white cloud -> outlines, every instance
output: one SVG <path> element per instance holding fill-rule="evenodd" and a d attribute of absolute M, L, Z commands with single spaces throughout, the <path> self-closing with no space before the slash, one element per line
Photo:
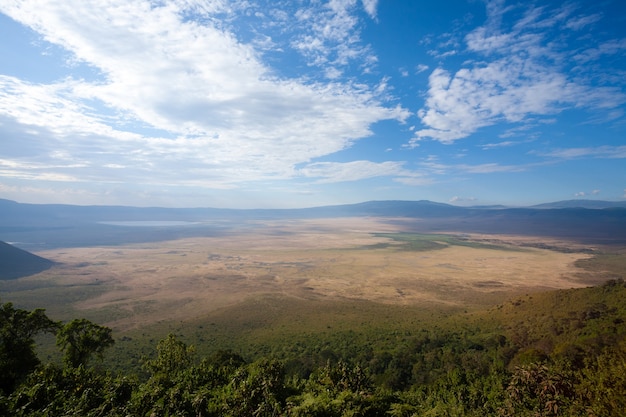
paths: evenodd
<path fill-rule="evenodd" d="M 575 148 L 557 149 L 550 152 L 540 154 L 543 156 L 565 159 L 573 159 L 585 157 L 615 159 L 621 159 L 626 158 L 626 146 L 612 146 L 607 145 L 603 146 L 595 147 Z"/>
<path fill-rule="evenodd" d="M 418 74 L 427 71 L 429 68 L 429 66 L 424 64 L 418 64 L 416 68 L 416 73 Z"/>
<path fill-rule="evenodd" d="M 576 17 L 570 19 L 566 22 L 565 27 L 572 30 L 579 30 L 587 26 L 597 22 L 603 17 L 599 14 L 595 14 L 591 15 L 583 15 Z"/>
<path fill-rule="evenodd" d="M 394 162 L 390 161 L 379 163 L 368 161 L 360 160 L 343 163 L 335 162 L 320 162 L 310 164 L 298 170 L 302 175 L 309 178 L 319 178 L 318 183 L 326 183 L 348 181 L 352 181 L 369 178 L 384 176 L 395 176 L 403 173 L 403 162 Z"/>
<path fill-rule="evenodd" d="M 414 174 L 409 174 L 402 176 L 394 178 L 393 181 L 407 186 L 417 187 L 419 186 L 432 185 L 435 181 L 425 173 L 412 173 Z"/>
<path fill-rule="evenodd" d="M 372 18 L 375 19 L 377 15 L 377 10 L 378 0 L 362 0 L 363 6 L 368 15 Z"/>
<path fill-rule="evenodd" d="M 330 66 L 334 67 L 333 71 L 326 73 L 332 76 L 354 62 L 365 67 L 366 73 L 377 60 L 369 46 L 364 44 L 360 38 L 359 21 L 357 10 L 357 0 L 332 0 L 326 3 L 311 2 L 307 7 L 296 11 L 295 16 L 299 23 L 298 28 L 302 33 L 297 34 L 291 46 L 302 54 L 307 60 L 310 65 L 325 67 Z M 363 6 L 370 17 L 375 18 L 377 1 L 373 0 L 363 0 Z"/>
<path fill-rule="evenodd" d="M 450 199 L 449 200 L 450 203 L 456 203 L 469 202 L 473 202 L 477 200 L 477 198 L 473 197 L 465 197 L 455 196 Z"/>
<path fill-rule="evenodd" d="M 36 187 L 11 185 L 0 182 L 0 192 L 5 198 L 18 200 L 22 200 L 24 195 L 30 195 L 45 196 L 48 201 L 52 203 L 56 202 L 65 203 L 68 199 L 75 200 L 82 204 L 97 203 L 99 194 L 82 189 L 63 187 Z"/>
<path fill-rule="evenodd" d="M 538 164 L 505 165 L 497 163 L 471 164 L 446 164 L 439 162 L 435 159 L 430 159 L 422 163 L 419 165 L 432 174 L 441 176 L 446 175 L 482 174 L 502 173 L 511 172 L 520 172 L 525 171 Z"/>
<path fill-rule="evenodd" d="M 529 167 L 520 165 L 503 165 L 496 163 L 486 163 L 484 164 L 472 165 L 468 165 L 464 164 L 456 165 L 455 168 L 461 171 L 466 173 L 477 174 L 484 174 L 504 172 L 519 172 L 524 171 Z"/>
<path fill-rule="evenodd" d="M 36 175 L 36 164 L 46 160 L 51 167 L 50 177 L 70 181 L 78 178 L 95 181 L 129 181 L 146 184 L 173 184 L 215 188 L 230 188 L 238 183 L 257 180 L 292 178 L 299 175 L 294 166 L 348 148 L 356 140 L 370 135 L 371 124 L 388 119 L 404 120 L 409 114 L 400 107 L 386 107 L 382 93 L 361 85 L 313 82 L 277 77 L 251 45 L 240 42 L 216 16 L 233 12 L 225 2 L 176 1 L 159 4 L 137 0 L 47 2 L 42 0 L 20 2 L 0 5 L 2 11 L 41 34 L 47 41 L 63 47 L 72 54 L 74 60 L 98 70 L 100 78 L 96 80 L 67 78 L 50 85 L 35 84 L 9 76 L 0 76 L 0 114 L 5 122 L 0 129 L 10 127 L 28 156 L 23 158 L 32 167 L 4 168 L 3 175 L 17 177 Z M 327 26 L 316 28 L 328 39 L 337 40 L 355 25 L 347 11 L 353 2 L 331 2 Z M 187 19 L 190 13 L 202 13 L 200 20 Z M 146 136 L 135 132 L 144 130 L 152 132 Z M 65 156 L 53 152 L 64 148 Z M 88 161 L 89 167 L 77 165 Z M 7 147 L 0 154 L 6 157 Z"/>
<path fill-rule="evenodd" d="M 430 138 L 446 144 L 467 137 L 482 128 L 503 122 L 510 123 L 524 123 L 529 117 L 553 115 L 567 108 L 582 107 L 601 109 L 613 108 L 625 102 L 626 98 L 621 89 L 599 86 L 591 87 L 582 76 L 574 77 L 564 68 L 571 56 L 559 48 L 560 42 L 552 42 L 553 32 L 559 30 L 569 13 L 562 10 L 550 11 L 543 8 L 532 8 L 507 29 L 502 23 L 502 16 L 511 10 L 503 7 L 501 2 L 489 2 L 487 23 L 465 36 L 466 54 L 477 54 L 460 69 L 453 73 L 441 67 L 434 70 L 430 75 L 425 107 L 418 112 L 424 128 L 417 130 L 414 139 L 408 144 L 415 147 L 421 139 Z M 605 48 L 613 51 L 619 46 L 613 45 Z"/>
<path fill-rule="evenodd" d="M 361 160 L 348 162 L 321 162 L 309 164 L 305 166 L 298 171 L 303 177 L 315 179 L 317 184 L 351 181 L 355 181 L 378 177 L 391 177 L 394 182 L 409 186 L 416 186 L 431 185 L 433 181 L 428 172 L 414 171 L 404 168 L 405 162 L 394 161 L 376 162 Z"/>
<path fill-rule="evenodd" d="M 511 141 L 502 141 L 504 142 L 486 144 L 481 147 L 485 150 L 497 148 L 508 147 L 513 146 L 517 144 L 517 142 Z"/>
<path fill-rule="evenodd" d="M 608 41 L 601 43 L 595 47 L 586 49 L 574 56 L 574 59 L 578 61 L 579 63 L 584 64 L 597 60 L 603 57 L 603 56 L 623 54 L 626 50 L 626 39 L 613 39 Z"/>

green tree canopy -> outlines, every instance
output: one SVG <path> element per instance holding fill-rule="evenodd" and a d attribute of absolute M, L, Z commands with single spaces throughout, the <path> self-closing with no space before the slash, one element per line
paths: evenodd
<path fill-rule="evenodd" d="M 157 346 L 157 357 L 146 362 L 145 367 L 154 375 L 161 375 L 165 377 L 170 378 L 190 367 L 193 363 L 194 355 L 194 350 L 193 346 L 188 346 L 183 342 L 177 339 L 175 335 L 169 334 L 166 338 L 160 341 Z"/>
<path fill-rule="evenodd" d="M 30 311 L 14 308 L 12 303 L 6 303 L 0 307 L 0 376 L 0 389 L 6 393 L 12 392 L 17 383 L 30 372 L 40 363 L 34 350 L 35 345 L 33 337 L 37 334 L 43 332 L 55 332 L 58 328 L 58 324 L 47 317 L 44 309 L 37 309 Z"/>
<path fill-rule="evenodd" d="M 114 344 L 114 340 L 112 337 L 112 330 L 108 327 L 97 325 L 86 319 L 74 319 L 60 328 L 57 334 L 57 344 L 65 353 L 64 360 L 67 366 L 78 367 L 82 365 L 86 365 L 90 358 L 95 354 L 101 357 L 103 353 L 106 349 Z"/>

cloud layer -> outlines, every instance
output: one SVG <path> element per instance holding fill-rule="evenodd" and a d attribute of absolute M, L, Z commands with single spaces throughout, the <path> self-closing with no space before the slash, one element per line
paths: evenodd
<path fill-rule="evenodd" d="M 362 186 L 361 195 L 373 198 L 371 183 L 395 198 L 416 197 L 427 187 L 464 181 L 468 178 L 521 174 L 543 167 L 598 160 L 615 161 L 626 157 L 620 141 L 626 98 L 625 37 L 619 29 L 603 27 L 608 16 L 584 3 L 530 5 L 494 0 L 467 3 L 467 10 L 487 9 L 484 20 L 463 11 L 445 28 L 430 23 L 426 9 L 449 13 L 445 6 L 416 3 L 392 7 L 376 0 L 271 1 L 267 0 L 65 0 L 0 0 L 0 10 L 15 27 L 17 57 L 24 50 L 21 73 L 0 62 L 0 191 L 3 196 L 29 195 L 68 196 L 68 201 L 121 202 L 130 195 L 148 203 L 160 192 L 191 196 L 185 201 L 198 201 L 196 194 L 283 189 L 293 195 Z M 575 112 L 577 124 L 602 125 L 604 130 L 571 143 L 567 137 L 547 139 L 538 132 L 573 131 L 563 120 Z M 464 189 L 453 190 L 440 201 L 463 201 Z M 608 189 L 607 184 L 593 184 L 581 189 Z M 422 26 L 440 31 L 429 34 Z"/>
<path fill-rule="evenodd" d="M 4 76 L 0 78 L 0 114 L 9 116 L 22 141 L 28 142 L 29 155 L 44 154 L 59 166 L 58 178 L 65 180 L 87 179 L 98 181 L 132 180 L 149 183 L 163 181 L 214 187 L 229 187 L 241 181 L 294 178 L 299 175 L 294 166 L 346 149 L 357 139 L 369 136 L 371 124 L 387 119 L 404 120 L 409 113 L 400 107 L 387 105 L 377 90 L 361 85 L 278 77 L 251 45 L 240 42 L 224 23 L 234 11 L 232 6 L 222 2 L 173 1 L 162 4 L 125 0 L 103 3 L 99 1 L 60 2 L 32 1 L 4 4 L 1 11 L 36 31 L 47 41 L 70 51 L 73 63 L 93 69 L 98 76 L 90 79 L 71 76 L 48 85 L 32 84 L 25 80 Z M 347 37 L 351 40 L 344 50 L 334 50 L 323 43 L 304 52 L 307 57 L 327 64 L 329 54 L 339 66 L 362 53 L 355 27 L 357 18 L 349 13 L 359 6 L 353 2 L 336 2 L 329 3 L 326 15 L 307 18 L 308 10 L 299 11 L 300 20 L 314 20 L 308 23 L 312 35 L 306 35 L 299 41 L 316 45 L 312 37 L 337 43 Z M 5 175 L 27 175 L 14 167 L 5 167 Z M 374 16 L 376 2 L 363 2 L 368 14 Z M 22 170 L 36 166 L 36 157 L 22 164 Z M 375 173 L 379 168 L 373 163 L 369 163 Z M 63 149 L 62 154 L 54 154 L 54 149 Z M 301 171 L 309 176 L 314 169 Z M 75 173 L 59 175 L 66 170 Z"/>
<path fill-rule="evenodd" d="M 453 73 L 440 66 L 430 74 L 425 106 L 418 113 L 424 128 L 418 130 L 410 145 L 417 146 L 420 140 L 428 138 L 448 143 L 468 137 L 482 128 L 500 123 L 522 124 L 537 116 L 549 116 L 570 108 L 608 109 L 617 107 L 626 101 L 626 97 L 619 88 L 593 85 L 585 67 L 575 65 L 596 58 L 601 54 L 615 54 L 624 52 L 624 41 L 610 40 L 599 45 L 591 44 L 572 50 L 568 44 L 568 39 L 583 36 L 578 31 L 596 22 L 600 17 L 596 15 L 587 16 L 579 15 L 573 6 L 551 9 L 541 7 L 519 10 L 515 7 L 506 7 L 503 1 L 488 1 L 488 18 L 486 23 L 464 36 L 465 52 L 473 57 Z M 504 15 L 514 15 L 507 19 L 504 25 Z M 553 36 L 559 32 L 558 42 Z"/>

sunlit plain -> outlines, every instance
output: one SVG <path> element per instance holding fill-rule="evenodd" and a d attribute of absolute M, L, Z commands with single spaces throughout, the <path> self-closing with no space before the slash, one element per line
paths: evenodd
<path fill-rule="evenodd" d="M 220 308 L 228 307 L 260 295 L 277 295 L 305 300 L 366 300 L 385 304 L 471 308 L 491 305 L 511 295 L 532 291 L 588 286 L 574 262 L 591 257 L 572 244 L 569 253 L 530 247 L 534 239 L 502 236 L 499 245 L 485 245 L 483 236 L 464 237 L 474 245 L 462 246 L 441 242 L 442 248 L 431 250 L 408 250 L 399 242 L 376 233 L 401 232 L 400 228 L 372 219 L 353 218 L 264 223 L 256 228 L 234 230 L 227 236 L 195 238 L 119 246 L 57 249 L 38 253 L 58 263 L 56 267 L 21 281 L 32 283 L 32 288 L 62 287 L 79 294 L 70 304 L 71 309 L 57 311 L 93 315 L 102 310 L 107 324 L 121 331 L 161 321 L 194 320 Z M 47 301 L 47 308 L 56 311 L 62 303 L 67 309 L 67 301 L 62 298 Z M 28 292 L 16 291 L 14 297 L 28 299 Z"/>

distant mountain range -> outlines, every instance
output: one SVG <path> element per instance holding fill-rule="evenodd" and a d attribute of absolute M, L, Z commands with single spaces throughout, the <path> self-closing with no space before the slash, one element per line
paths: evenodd
<path fill-rule="evenodd" d="M 620 202 L 593 200 L 571 200 L 548 203 L 527 207 L 487 206 L 464 207 L 424 200 L 414 201 L 393 200 L 383 201 L 371 201 L 354 204 L 323 206 L 298 209 L 232 209 L 210 208 L 176 208 L 113 206 L 85 206 L 54 204 L 26 204 L 0 198 L 0 225 L 16 225 L 16 221 L 31 225 L 36 224 L 46 225 L 72 223 L 79 221 L 121 221 L 144 220 L 182 220 L 193 221 L 220 218 L 299 218 L 374 215 L 378 216 L 429 217 L 438 217 L 480 210 L 557 209 L 569 208 L 592 209 L 626 208 L 626 201 Z"/>
<path fill-rule="evenodd" d="M 223 234 L 235 227 L 253 227 L 255 222 L 266 220 L 302 219 L 344 217 L 376 217 L 388 222 L 402 222 L 404 228 L 418 232 L 444 232 L 514 234 L 561 237 L 593 242 L 626 243 L 626 202 L 617 202 L 590 200 L 570 200 L 519 208 L 495 206 L 463 207 L 429 201 L 371 201 L 363 203 L 295 209 L 248 209 L 188 208 L 149 208 L 118 206 L 85 206 L 46 204 L 26 204 L 0 199 L 0 240 L 14 242 L 18 246 L 32 250 L 54 247 L 107 245 Z M 149 226 L 138 230 L 137 225 Z"/>
<path fill-rule="evenodd" d="M 601 209 L 612 208 L 626 208 L 626 201 L 617 202 L 597 200 L 589 200 L 581 199 L 579 200 L 568 200 L 555 202 L 536 205 L 532 206 L 532 208 L 549 209 L 572 208 Z"/>

